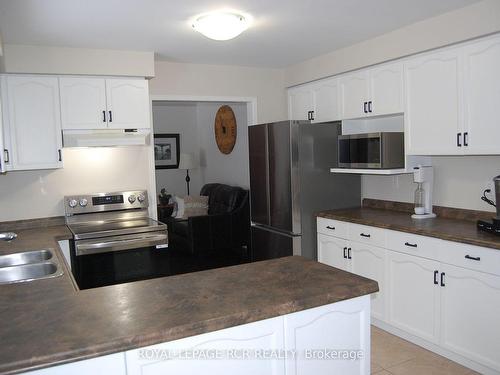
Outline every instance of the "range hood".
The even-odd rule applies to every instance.
[[[150,142],[151,133],[149,129],[99,129],[97,130],[63,130],[63,147],[106,147],[127,146],[148,145]]]

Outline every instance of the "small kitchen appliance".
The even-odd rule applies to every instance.
[[[477,225],[478,229],[481,230],[496,234],[496,235],[500,235],[500,203],[499,205],[500,199],[500,175],[493,178],[495,191],[496,200],[496,204],[491,201],[490,199],[485,200],[492,205],[496,206],[496,217],[490,222],[485,221],[481,220],[478,220]]]
[[[146,190],[130,191],[76,195],[64,197],[66,223],[73,235],[70,241],[70,258],[71,270],[80,289],[92,288],[170,275],[170,261],[169,257],[167,229],[166,225],[148,217],[148,195]]]
[[[433,168],[430,166],[419,166],[414,168],[414,182],[417,183],[417,188],[415,192],[415,212],[412,216],[412,218],[417,219],[422,219],[433,218],[437,216],[432,212],[432,200],[433,178]]]

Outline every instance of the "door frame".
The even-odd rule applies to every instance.
[[[149,210],[149,214],[152,218],[157,219],[157,212],[156,179],[154,153],[154,147],[153,138],[154,130],[152,106],[154,101],[186,102],[223,102],[246,103],[247,109],[247,122],[248,126],[255,125],[258,123],[257,108],[257,97],[231,96],[211,96],[189,95],[150,95],[150,112],[151,138],[149,156],[149,182],[151,193],[154,191],[154,194],[149,194],[150,205]]]

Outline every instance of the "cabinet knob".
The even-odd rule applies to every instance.
[[[466,148],[468,145],[468,132],[464,132],[463,137],[464,137],[463,142],[463,144]]]
[[[457,133],[457,145],[458,147],[462,147],[461,140],[461,135],[462,135],[461,133]]]
[[[480,261],[481,258],[479,257],[474,257],[467,254],[466,256],[465,254],[465,258],[470,260],[479,261]]]

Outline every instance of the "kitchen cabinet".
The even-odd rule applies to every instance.
[[[65,375],[69,374],[76,375],[86,375],[90,374],[95,375],[107,375],[111,374],[116,375],[127,375],[127,371],[125,367],[125,353],[116,353],[110,355],[102,356],[86,360],[78,361],[66,364],[33,371],[24,372],[23,375]]]
[[[288,90],[289,116],[289,120],[311,120],[311,112],[313,109],[313,94],[311,89],[308,85],[294,88]]]
[[[70,129],[89,130],[110,128],[117,129],[126,129],[149,128],[150,118],[150,108],[148,88],[148,82],[144,79],[93,78],[79,77],[60,77],[61,110],[62,124],[63,129]]]
[[[347,252],[349,245],[349,241],[342,239],[322,234],[318,234],[318,261],[325,264],[329,265],[333,267],[348,271],[350,270],[350,266],[348,261]]]
[[[309,120],[313,123],[317,123],[340,120],[339,103],[339,90],[338,81],[335,77],[314,83],[290,89],[288,94],[289,106],[289,119],[294,120]]]
[[[472,43],[464,47],[464,63],[465,73],[464,80],[465,122],[463,132],[463,151],[467,154],[500,154],[500,129],[498,117],[498,103],[500,103],[500,72],[498,68],[500,64],[500,35],[488,39]]]
[[[444,264],[439,268],[443,276],[444,285],[441,289],[441,346],[483,364],[500,371],[500,326],[497,322],[500,315],[500,277],[450,265]]]
[[[53,169],[62,167],[62,140],[60,114],[59,91],[58,78],[53,76],[31,75],[10,75],[2,77],[2,96],[4,127],[4,162],[7,170]]]
[[[341,115],[343,119],[347,119],[394,114],[403,112],[403,75],[401,62],[380,65],[374,68],[361,70],[344,76],[340,78],[341,101],[342,105]]]
[[[405,64],[405,76],[406,98],[405,108],[406,138],[406,148],[407,154],[418,155],[454,155],[462,153],[463,140],[462,135],[463,121],[462,84],[461,73],[463,68],[459,48],[454,48],[431,53],[408,60]]]
[[[370,279],[376,280],[379,285],[379,292],[375,293],[371,295],[371,315],[375,318],[382,320],[386,320],[386,282],[385,278],[387,273],[386,268],[386,251],[385,249],[369,245],[355,242],[351,242],[349,253],[351,267],[350,272],[357,274]]]
[[[106,94],[105,80],[101,78],[61,77],[59,78],[61,105],[61,117],[63,129],[98,129],[107,127]]]
[[[4,173],[6,170],[4,155],[4,144],[3,133],[4,133],[3,129],[3,125],[2,104],[2,96],[0,91],[0,173]]]
[[[195,350],[218,351],[224,355],[228,355],[231,350],[237,355],[237,351],[266,350],[284,350],[284,332],[282,316],[199,335],[126,352],[127,375],[198,374],[210,374],[231,375],[235,374],[244,375],[262,374],[283,375],[284,371],[283,361],[277,358],[266,360],[255,358],[236,358],[187,360],[182,358],[165,360],[158,358],[148,358],[148,354],[160,351],[165,353],[183,350]]]
[[[150,107],[148,87],[148,82],[144,79],[106,79],[106,98],[108,114],[107,122],[110,128],[124,129],[131,128],[149,128],[150,118]]]
[[[385,273],[386,260],[385,249],[379,248],[365,244],[354,242],[324,234],[318,233],[318,261],[325,264],[375,280],[379,283],[379,292],[375,293],[371,295],[371,308],[372,316],[381,320],[385,319]]]
[[[319,261],[378,281],[380,292],[371,295],[371,313],[375,324],[398,335],[405,333],[402,337],[432,350],[439,348],[439,354],[464,364],[482,373],[500,373],[500,340],[500,327],[497,322],[500,311],[500,252],[496,250],[419,235],[318,217],[318,249]],[[363,237],[363,242],[357,238],[361,232],[371,237]],[[343,247],[347,247],[346,261],[343,256]],[[334,254],[325,257],[325,253]]]
[[[321,375],[340,374],[347,375],[370,374],[370,351],[363,352],[364,358],[357,360],[338,360],[303,358],[307,350],[350,350],[357,351],[370,341],[370,328],[369,321],[365,316],[369,308],[369,299],[363,297],[307,310],[297,313],[286,315],[284,320],[285,334],[285,349],[297,351],[298,359],[288,358],[286,362],[286,374],[304,375],[315,374]]]
[[[438,329],[439,311],[439,262],[390,251],[388,255],[388,322],[394,326],[434,343],[439,341]]]

